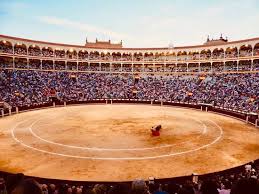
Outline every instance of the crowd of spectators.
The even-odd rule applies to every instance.
[[[259,99],[259,73],[219,74],[209,74],[204,76],[196,75],[160,76],[143,75],[142,77],[135,77],[131,74],[86,73],[59,72],[22,70],[2,70],[0,73],[0,98],[8,103],[12,106],[28,106],[42,104],[49,102],[48,94],[51,89],[55,91],[58,98],[62,101],[84,101],[96,99],[132,99],[172,101],[194,103],[210,103],[218,106],[236,110],[249,111],[253,112],[257,111]]]
[[[14,54],[19,55],[27,55],[27,51],[26,47],[23,46],[25,45],[16,45],[14,48]]]
[[[3,194],[259,194],[259,170],[257,165],[253,162],[251,162],[235,172],[222,173],[218,173],[208,176],[204,176],[191,180],[191,177],[187,177],[183,180],[179,181],[173,179],[162,182],[151,177],[147,182],[142,179],[137,179],[131,182],[123,183],[100,183],[96,184],[86,182],[79,185],[71,183],[53,183],[40,180],[41,184],[31,178],[27,178],[22,174],[15,174],[7,176],[6,179],[0,178],[0,193]]]

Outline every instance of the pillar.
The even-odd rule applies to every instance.
[[[5,110],[1,109],[1,116],[4,117],[4,111]]]
[[[246,115],[246,123],[248,123],[249,117],[250,116]]]
[[[19,108],[17,106],[16,108],[16,114],[20,113],[19,112]]]
[[[66,102],[64,100],[64,106],[66,106]]]
[[[56,106],[54,101],[53,103],[53,107],[55,107]]]
[[[9,109],[9,115],[11,115],[12,114],[11,109],[10,107]]]
[[[257,118],[255,122],[255,127],[259,127],[259,122]]]
[[[15,68],[15,58],[13,56],[13,68]]]

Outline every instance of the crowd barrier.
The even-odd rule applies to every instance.
[[[3,117],[22,112],[29,111],[46,108],[51,108],[65,106],[72,106],[86,104],[116,104],[120,103],[127,104],[147,104],[155,106],[170,106],[187,108],[216,113],[236,118],[250,124],[254,125],[258,127],[258,113],[251,113],[215,106],[211,104],[186,102],[172,101],[146,100],[136,99],[90,99],[92,100],[76,101],[67,101],[65,102],[59,101],[44,103],[31,106],[26,106],[14,107],[10,110],[5,110]],[[92,185],[97,183],[111,185],[117,182],[103,182],[81,181],[77,181],[54,179],[49,179],[38,177],[34,177],[28,176],[26,177],[34,178],[41,183],[65,184],[76,185]],[[232,174],[237,174],[244,170],[244,165],[232,168],[217,172],[210,173],[206,174],[198,175],[200,179],[206,179],[216,175],[226,176]],[[173,178],[155,179],[159,183],[163,183],[174,182],[180,184],[186,182],[186,179],[192,181],[193,175],[188,175],[190,176],[172,177]],[[0,172],[0,176],[4,178],[11,174],[7,172]],[[254,161],[254,164],[259,167],[259,159]]]

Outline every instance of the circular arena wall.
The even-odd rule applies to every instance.
[[[54,178],[75,181],[102,181],[106,182],[113,181],[129,181],[140,176],[146,179],[150,176],[156,177],[163,181],[171,179],[180,180],[194,172],[198,172],[202,176],[210,176],[210,173],[226,173],[240,170],[239,166],[258,158],[258,146],[256,139],[259,134],[258,128],[253,127],[258,117],[246,113],[215,107],[209,104],[194,104],[171,102],[127,100],[115,99],[111,100],[105,99],[100,99],[87,102],[77,102],[78,106],[67,106],[77,104],[73,102],[49,104],[44,105],[47,109],[43,107],[33,107],[32,111],[27,112],[25,107],[20,107],[20,110],[13,110],[13,116],[0,119],[2,133],[1,138],[9,142],[11,147],[5,146],[3,150],[10,150],[9,161],[2,161],[2,169],[8,169],[9,173],[14,172],[23,172],[30,176],[43,177],[52,182]],[[160,138],[150,137],[150,127],[157,124],[163,124]],[[24,169],[16,164],[24,162]],[[61,108],[49,109],[49,105],[59,107]],[[14,111],[20,111],[25,113],[18,114]],[[46,172],[45,168],[53,170]],[[57,164],[52,166],[52,161]],[[64,169],[68,172],[63,173]],[[4,146],[9,144],[0,144]],[[15,160],[11,160],[13,156]]]

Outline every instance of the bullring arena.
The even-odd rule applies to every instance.
[[[259,154],[259,130],[239,120],[213,113],[205,112],[198,110],[187,109],[168,106],[162,106],[119,104],[107,105],[92,104],[88,105],[60,107],[26,112],[1,119],[1,154],[6,155],[1,160],[1,169],[7,169],[11,172],[22,172],[27,175],[51,178],[91,181],[128,181],[138,177],[143,177],[147,178],[154,175],[158,178],[164,178],[189,175],[194,172],[201,174],[219,171],[241,165],[257,158]],[[150,128],[158,122],[162,125],[161,135],[157,137],[150,136]]]
[[[222,37],[217,40],[209,40],[201,45],[169,48],[123,48],[122,43],[115,44],[103,41],[87,42],[83,45],[73,45],[53,43],[0,35],[0,172],[6,174],[23,173],[27,176],[43,179],[48,183],[54,179],[58,180],[110,182],[132,181],[137,178],[148,179],[153,176],[159,181],[187,176],[188,180],[194,172],[202,177],[211,174],[220,174],[234,170],[239,173],[245,164],[255,161],[254,165],[258,164],[259,154],[258,88],[259,78],[259,38],[254,38],[230,42]],[[159,136],[153,136],[151,132],[152,127],[162,125]]]

